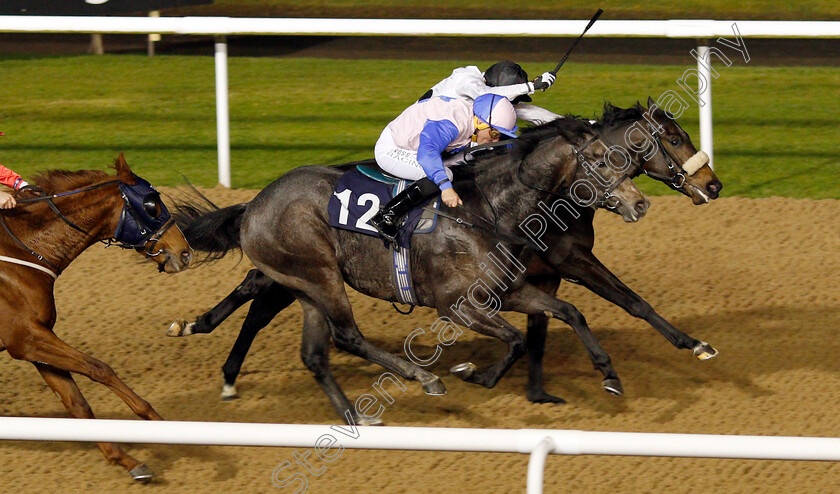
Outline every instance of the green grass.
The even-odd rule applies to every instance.
[[[215,0],[213,4],[166,11],[165,15],[209,15],[295,17],[425,18],[499,18],[582,19],[591,17],[599,6],[605,10],[604,19],[659,19],[676,18],[757,19],[840,20],[840,4],[835,0],[806,0],[794,2],[779,0],[743,0],[736,2],[725,0],[686,0],[663,2],[650,2],[619,0],[600,0],[596,5],[574,0],[544,0],[513,5],[509,0],[486,0],[481,2],[457,0],[310,0],[303,2],[284,0]]]
[[[178,185],[182,173],[201,186],[217,184],[214,70],[213,58],[204,57],[110,55],[0,60],[0,129],[8,134],[0,139],[0,162],[26,176],[46,168],[103,169],[122,151],[128,162],[141,175],[158,185]],[[488,65],[493,61],[426,61],[233,58],[229,59],[232,180],[235,188],[260,188],[292,168],[308,164],[330,164],[371,157],[374,144],[383,127],[429,87],[460,64]],[[718,69],[721,77],[713,82],[716,171],[725,185],[725,195],[840,198],[840,143],[837,123],[840,67],[753,67],[739,62]],[[563,67],[558,83],[545,93],[535,95],[535,102],[555,111],[590,116],[599,113],[605,99],[624,107],[671,89],[680,91],[676,81],[689,66],[602,65],[577,63]],[[699,146],[696,104],[679,121]],[[637,181],[648,194],[665,194],[669,190],[644,178]],[[539,73],[555,63],[525,64],[528,73]]]

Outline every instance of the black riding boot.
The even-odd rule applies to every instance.
[[[414,208],[441,191],[429,178],[423,178],[407,186],[405,190],[401,192],[380,209],[378,213],[370,219],[370,223],[376,228],[387,243],[396,243],[396,236],[404,216]]]

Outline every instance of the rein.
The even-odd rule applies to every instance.
[[[613,197],[612,192],[626,180],[630,178],[626,173],[622,175],[621,179],[616,181],[603,191],[604,196],[590,206],[594,208],[603,207],[614,210],[615,206],[610,203],[610,199]],[[579,164],[586,162],[586,157],[581,153],[587,148],[599,139],[605,140],[599,131],[593,131],[594,135],[579,148],[570,143],[574,154]],[[523,180],[521,174],[522,162],[521,160],[516,170],[516,176],[521,184],[531,189],[565,199],[569,199],[568,194],[553,191],[541,188],[527,183]]]
[[[143,236],[142,243],[134,244],[122,240],[123,234],[117,230],[111,238],[97,240],[107,246],[116,245],[122,248],[131,249],[143,248],[145,254],[149,257],[156,257],[164,251],[151,252],[166,231],[174,224],[174,220],[170,217],[155,232],[147,232],[144,223],[132,205],[122,186],[123,182],[119,178],[97,184],[73,190],[50,195],[24,199],[16,201],[20,204],[47,202],[50,208],[62,221],[73,229],[90,237],[91,233],[77,225],[63,214],[54,203],[53,199],[87,192],[115,184],[119,185],[121,196],[124,202],[122,213],[123,218],[128,214],[141,228]],[[38,260],[49,266],[56,271],[60,271],[57,266],[30,248],[15,235],[8,226],[4,214],[0,214],[0,224],[8,235],[14,240],[16,244]],[[42,266],[17,259],[0,256],[0,261],[10,262],[34,268],[49,274],[54,278],[58,278],[56,273]]]
[[[18,204],[35,203],[35,202],[50,201],[55,198],[57,198],[72,195],[89,191],[104,187],[108,185],[120,183],[122,181],[118,179],[116,180],[112,180],[89,186],[80,189],[76,189],[46,196],[41,196],[33,198],[22,199],[17,201]]]
[[[437,214],[458,224],[466,227],[481,230],[503,240],[514,244],[525,245],[534,249],[539,249],[538,245],[531,239],[507,232],[501,231],[498,226],[498,218],[495,209],[480,186],[475,184],[482,197],[488,204],[494,216],[495,221],[490,220],[477,213],[464,209],[465,212],[491,226],[488,227],[466,221],[462,218],[425,206],[423,209]],[[522,179],[521,170],[523,161],[520,161],[516,169],[516,176],[518,181],[527,188],[559,197],[568,198],[568,195],[541,188],[527,183]],[[604,191],[604,197],[595,203],[594,207],[604,206],[611,209],[615,206],[610,206],[609,201],[612,196],[611,192],[630,176],[625,173],[621,180],[617,181]],[[579,164],[586,161],[585,156],[581,153],[600,138],[600,133],[596,133],[580,147],[572,145],[573,152]],[[492,149],[500,143],[489,143],[469,150],[464,157],[464,163],[470,163],[472,155],[477,151],[485,149]]]
[[[34,268],[47,273],[55,279],[60,268],[29,247],[15,235],[8,226],[4,214],[0,214],[0,223],[6,233],[14,240],[16,244],[38,260],[49,266],[52,270],[48,269],[36,264],[21,260],[4,256],[0,256],[1,260]],[[113,180],[82,188],[52,195],[18,200],[18,204],[24,204],[40,202],[48,202],[50,209],[56,213],[63,221],[74,229],[88,235],[89,233],[64,216],[54,203],[52,199],[81,193],[97,189],[120,182],[119,180]]]
[[[28,252],[34,257],[40,261],[46,264],[54,270],[58,271],[58,267],[49,261],[39,254],[38,254],[21,241],[20,239],[11,232],[5,219],[5,215],[0,214],[0,223],[7,234],[14,240],[17,245]]]
[[[67,218],[56,206],[52,199],[62,197],[73,195],[101,188],[111,184],[120,183],[120,180],[113,180],[82,188],[51,195],[18,200],[18,204],[23,204],[41,202],[47,202],[51,210],[64,222],[74,229],[86,235],[90,235],[90,233],[80,227]],[[7,228],[7,232],[16,239]]]
[[[483,231],[505,241],[520,245],[526,245],[533,248],[540,248],[537,244],[528,238],[511,233],[501,231],[498,226],[498,215],[495,208],[482,189],[477,183],[474,183],[482,198],[488,205],[493,215],[494,219],[490,220],[479,214],[462,207],[461,209],[470,215],[491,226],[487,227],[471,223],[458,216],[451,215],[442,211],[434,209],[429,206],[424,206],[422,209],[450,220],[462,226]],[[486,143],[470,148],[462,153],[460,157],[452,159],[454,161],[467,166],[475,166],[476,155],[483,151],[492,151],[498,147],[503,147],[512,144],[508,141]]]
[[[511,233],[507,233],[500,230],[497,223],[485,218],[484,217],[465,208],[463,210],[472,216],[492,226],[492,228],[490,228],[469,222],[460,217],[452,215],[425,205],[422,209],[433,213],[450,220],[462,226],[480,230],[513,244],[526,245],[533,248],[540,248],[537,244],[528,238]]]

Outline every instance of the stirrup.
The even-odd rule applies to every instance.
[[[396,237],[399,231],[399,225],[395,225],[390,217],[393,217],[393,213],[385,214],[384,209],[370,219],[370,224],[375,227],[380,236],[385,243],[386,247],[390,245],[390,244],[397,245]]]

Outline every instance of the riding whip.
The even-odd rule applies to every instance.
[[[598,10],[589,22],[583,32],[573,43],[564,56],[557,65],[550,73],[555,76],[566,60],[571,52],[586,33],[592,26],[600,16],[604,12],[603,9],[598,9]]]

